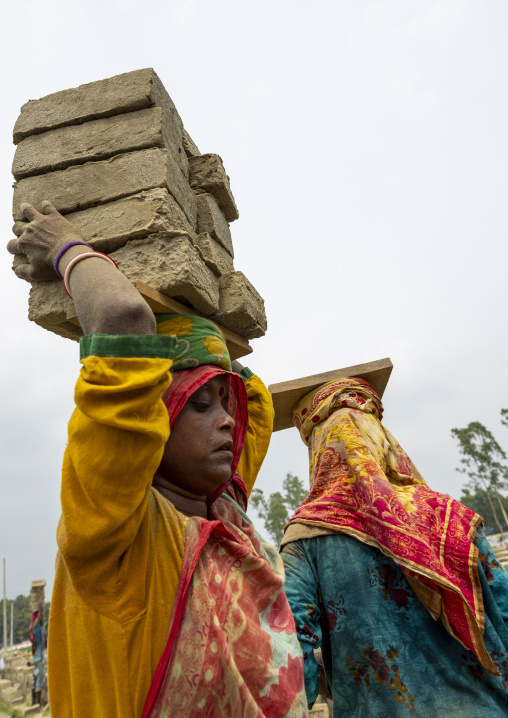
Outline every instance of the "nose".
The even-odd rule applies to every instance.
[[[235,421],[233,417],[221,406],[221,413],[219,425],[219,430],[227,430],[228,432],[232,431],[235,425]]]

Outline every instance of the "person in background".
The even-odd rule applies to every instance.
[[[310,706],[320,690],[321,671],[313,650],[321,646],[326,679],[333,698],[333,717],[401,718],[412,714],[424,718],[494,718],[508,715],[508,576],[486,540],[481,517],[452,498],[430,489],[403,449],[382,424],[383,406],[372,386],[362,379],[351,378],[328,382],[304,397],[293,410],[293,419],[309,452],[310,492],[288,524],[282,543],[282,556],[286,571],[286,593],[292,608],[305,660],[305,685]]]
[[[30,205],[21,205],[27,222],[16,223],[9,251],[28,256],[29,263],[15,267],[17,276],[30,280],[54,279],[62,274],[85,336],[80,341],[82,369],[75,390],[76,408],[69,424],[69,439],[64,458],[61,495],[62,515],[57,536],[59,549],[50,618],[49,688],[52,718],[151,718],[209,716],[302,717],[308,715],[303,683],[303,659],[284,589],[283,567],[278,552],[258,535],[245,511],[248,497],[268,447],[273,423],[273,407],[267,387],[247,369],[231,363],[222,334],[212,322],[190,315],[154,315],[142,297],[108,257],[92,251],[70,223],[47,201],[41,214]]]
[[[43,611],[39,610],[32,613],[29,636],[32,646],[33,677],[32,688],[32,705],[41,704],[41,694],[45,678],[45,650],[47,646],[47,639],[45,631],[43,627],[44,617]]]

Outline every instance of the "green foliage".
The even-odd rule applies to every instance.
[[[279,491],[271,493],[267,499],[261,489],[253,489],[250,499],[250,505],[254,507],[259,516],[264,520],[264,525],[274,542],[278,545],[282,539],[284,531],[284,527],[292,515],[307,496],[307,492],[304,487],[302,481],[297,477],[288,473],[282,484],[283,494]]]
[[[484,525],[487,533],[496,533],[498,529],[487,494],[486,490],[479,488],[476,492],[472,493],[468,488],[463,488],[460,500],[463,504],[473,510],[484,518]],[[504,507],[506,512],[508,512],[508,496],[498,494]],[[498,517],[504,531],[508,531],[508,525],[504,520],[504,518]]]
[[[500,491],[508,487],[508,467],[506,463],[507,456],[490,431],[481,422],[471,422],[467,427],[460,429],[456,428],[452,429],[452,435],[457,439],[461,456],[460,460],[461,466],[458,471],[467,475],[469,479],[466,485],[468,492],[468,501],[479,502],[486,498],[489,508],[489,525],[494,525],[499,532],[503,533],[503,527],[496,510],[497,503],[506,526],[508,519]],[[508,409],[501,409],[501,422],[508,427]],[[486,517],[485,513],[470,506],[474,510]]]
[[[18,710],[6,703],[0,699],[0,712],[5,714],[11,718],[24,718],[24,713]]]
[[[288,473],[283,483],[284,497],[285,502],[293,514],[307,496],[308,492],[304,487],[303,482],[298,477]]]
[[[7,636],[8,644],[10,644],[11,618],[11,604],[13,604],[13,639],[15,644],[20,643],[29,639],[29,632],[31,617],[31,613],[28,596],[20,595],[13,600],[7,600]],[[0,642],[3,642],[3,599],[0,602]],[[45,605],[44,616],[44,627],[47,632],[48,626],[50,604],[48,601]]]

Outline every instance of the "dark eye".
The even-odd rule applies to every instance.
[[[202,412],[206,411],[210,406],[210,403],[206,402],[192,402],[192,404],[195,408],[197,411]]]

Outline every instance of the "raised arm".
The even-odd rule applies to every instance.
[[[155,334],[155,319],[148,305],[126,277],[112,264],[92,255],[76,263],[69,275],[69,289],[84,334],[138,334]],[[27,202],[20,206],[27,221],[15,223],[13,230],[17,237],[8,243],[7,250],[13,254],[26,254],[30,263],[18,265],[14,270],[17,276],[28,281],[47,281],[58,277],[54,267],[55,259],[66,245],[73,242],[81,242],[66,250],[58,260],[58,272],[63,276],[67,265],[76,256],[92,250],[86,246],[80,233],[59,213],[51,202],[42,202],[42,214]]]
[[[144,609],[146,576],[149,569],[151,528],[149,504],[152,480],[160,462],[169,431],[167,411],[161,398],[170,383],[174,338],[155,335],[155,320],[150,308],[124,275],[109,261],[92,256],[77,261],[68,278],[68,283],[85,336],[80,343],[81,371],[75,389],[76,408],[69,423],[69,435],[63,463],[61,496],[62,516],[58,532],[59,570],[69,576],[73,587],[92,609],[127,621]],[[54,279],[58,276],[53,265],[59,254],[58,269],[61,275],[73,257],[90,250],[72,225],[48,202],[44,202],[42,214],[28,204],[21,205],[27,222],[17,222],[13,229],[18,238],[10,241],[7,249],[14,254],[26,254],[30,263],[17,266],[14,271],[21,279],[41,281]],[[61,252],[71,242],[81,243]],[[119,595],[130,597],[120,605]]]
[[[268,449],[273,429],[274,412],[271,394],[262,381],[247,368],[242,366],[238,361],[232,361],[232,370],[243,378],[247,392],[249,423],[244,446],[237,469],[244,482],[248,497],[251,493],[256,479]]]

